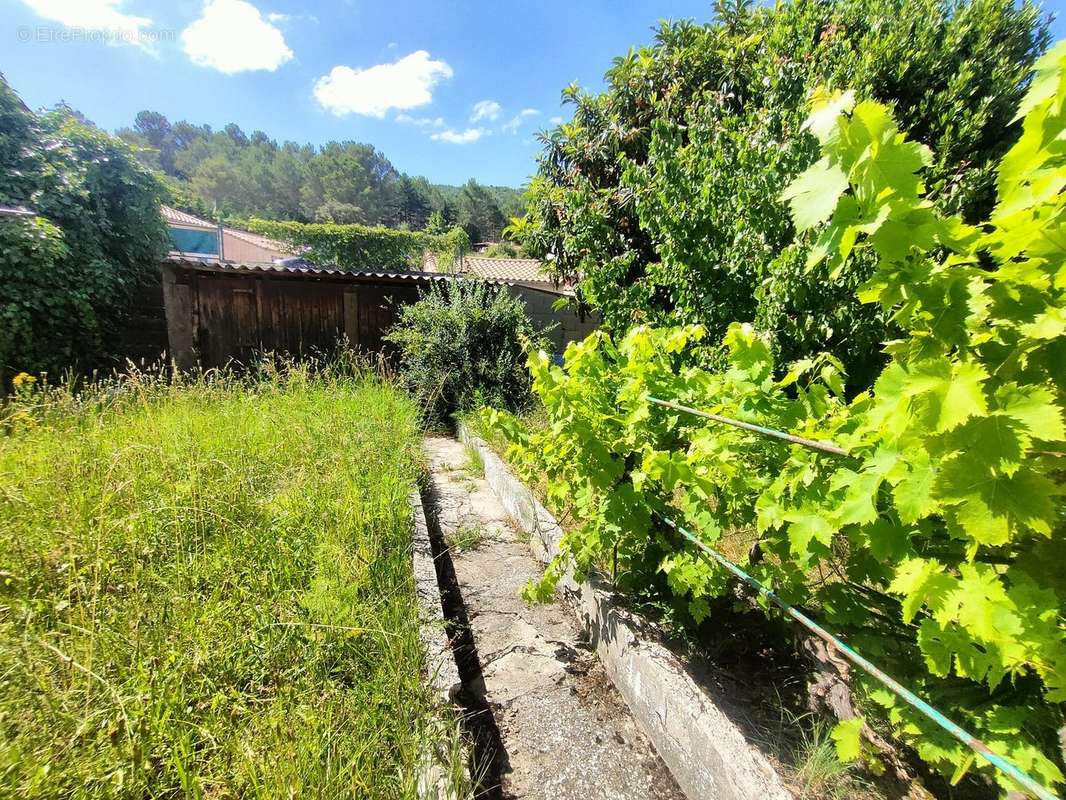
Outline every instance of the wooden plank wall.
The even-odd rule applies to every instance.
[[[116,332],[115,341],[109,348],[114,353],[133,362],[138,368],[147,368],[165,363],[168,349],[168,339],[165,319],[163,286],[159,273],[147,275],[136,289],[130,303],[128,315]]]
[[[382,337],[397,318],[399,305],[416,301],[420,295],[418,286],[361,281],[214,273],[169,268],[170,279],[164,274],[170,340],[177,364],[186,369],[199,363],[203,368],[220,367],[234,361],[245,365],[263,351],[302,357],[333,350],[342,334],[357,348],[375,352],[388,349]]]

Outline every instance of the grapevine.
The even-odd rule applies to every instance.
[[[535,388],[551,420],[544,430],[530,431],[504,412],[488,412],[489,420],[510,439],[509,458],[528,477],[547,477],[549,500],[573,510],[577,522],[563,539],[562,551],[532,595],[550,595],[554,581],[570,564],[582,574],[616,554],[623,569],[660,552],[658,567],[697,621],[709,614],[709,599],[731,592],[730,577],[672,534],[660,520],[675,516],[709,545],[746,535],[756,544],[744,568],[791,603],[806,605],[866,656],[982,738],[989,746],[1050,787],[1065,783],[1057,732],[1063,726],[1066,683],[1066,531],[1061,500],[1066,483],[1066,202],[1066,46],[1064,41],[1042,58],[1017,113],[1023,134],[998,166],[997,202],[989,218],[976,226],[940,212],[926,195],[921,173],[932,163],[931,151],[901,134],[888,107],[846,92],[818,91],[806,124],[822,156],[784,191],[796,227],[819,237],[809,264],[844,271],[861,250],[872,253],[878,265],[858,296],[889,314],[906,336],[884,344],[890,360],[871,390],[848,399],[841,364],[827,354],[778,369],[764,336],[747,324],[733,323],[724,339],[729,365],[716,373],[694,367],[690,355],[706,334],[699,326],[656,329],[638,325],[617,341],[600,332],[568,348],[562,369],[541,352],[529,357]],[[865,712],[955,782],[977,769],[1009,791],[1014,787],[962,745],[875,683],[853,676]],[[793,447],[651,404],[650,395],[842,446],[848,457]],[[861,756],[861,723],[842,722],[835,735],[841,756]]]

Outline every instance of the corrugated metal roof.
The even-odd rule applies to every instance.
[[[176,256],[167,259],[168,263],[194,268],[216,271],[246,273],[301,274],[312,275],[366,277],[419,281],[443,281],[454,280],[462,277],[444,273],[372,271],[368,270],[357,271],[331,266],[293,265],[258,263],[241,263],[194,259]]]
[[[429,283],[463,279],[469,276],[495,284],[525,287],[554,294],[571,294],[567,288],[556,288],[553,284],[541,281],[512,280],[507,278],[476,275],[468,272],[458,273],[425,272],[421,271],[399,272],[367,270],[355,271],[334,266],[292,265],[265,263],[254,263],[222,262],[212,259],[195,259],[173,254],[167,259],[168,263],[196,269],[237,273],[264,273],[273,274],[371,278]]]

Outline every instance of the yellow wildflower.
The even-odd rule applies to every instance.
[[[33,384],[38,380],[33,376],[25,372],[19,372],[12,380],[13,387],[17,390],[24,386],[27,388],[32,388]]]

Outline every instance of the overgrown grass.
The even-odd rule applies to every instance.
[[[414,797],[420,758],[427,745],[457,755],[450,727],[431,722],[432,696],[420,683],[421,654],[410,564],[408,494],[419,465],[417,409],[403,395],[371,378],[311,374],[299,369],[255,379],[216,378],[177,385],[135,379],[77,395],[62,391],[25,398],[4,412],[0,442],[0,794],[9,797]]]

